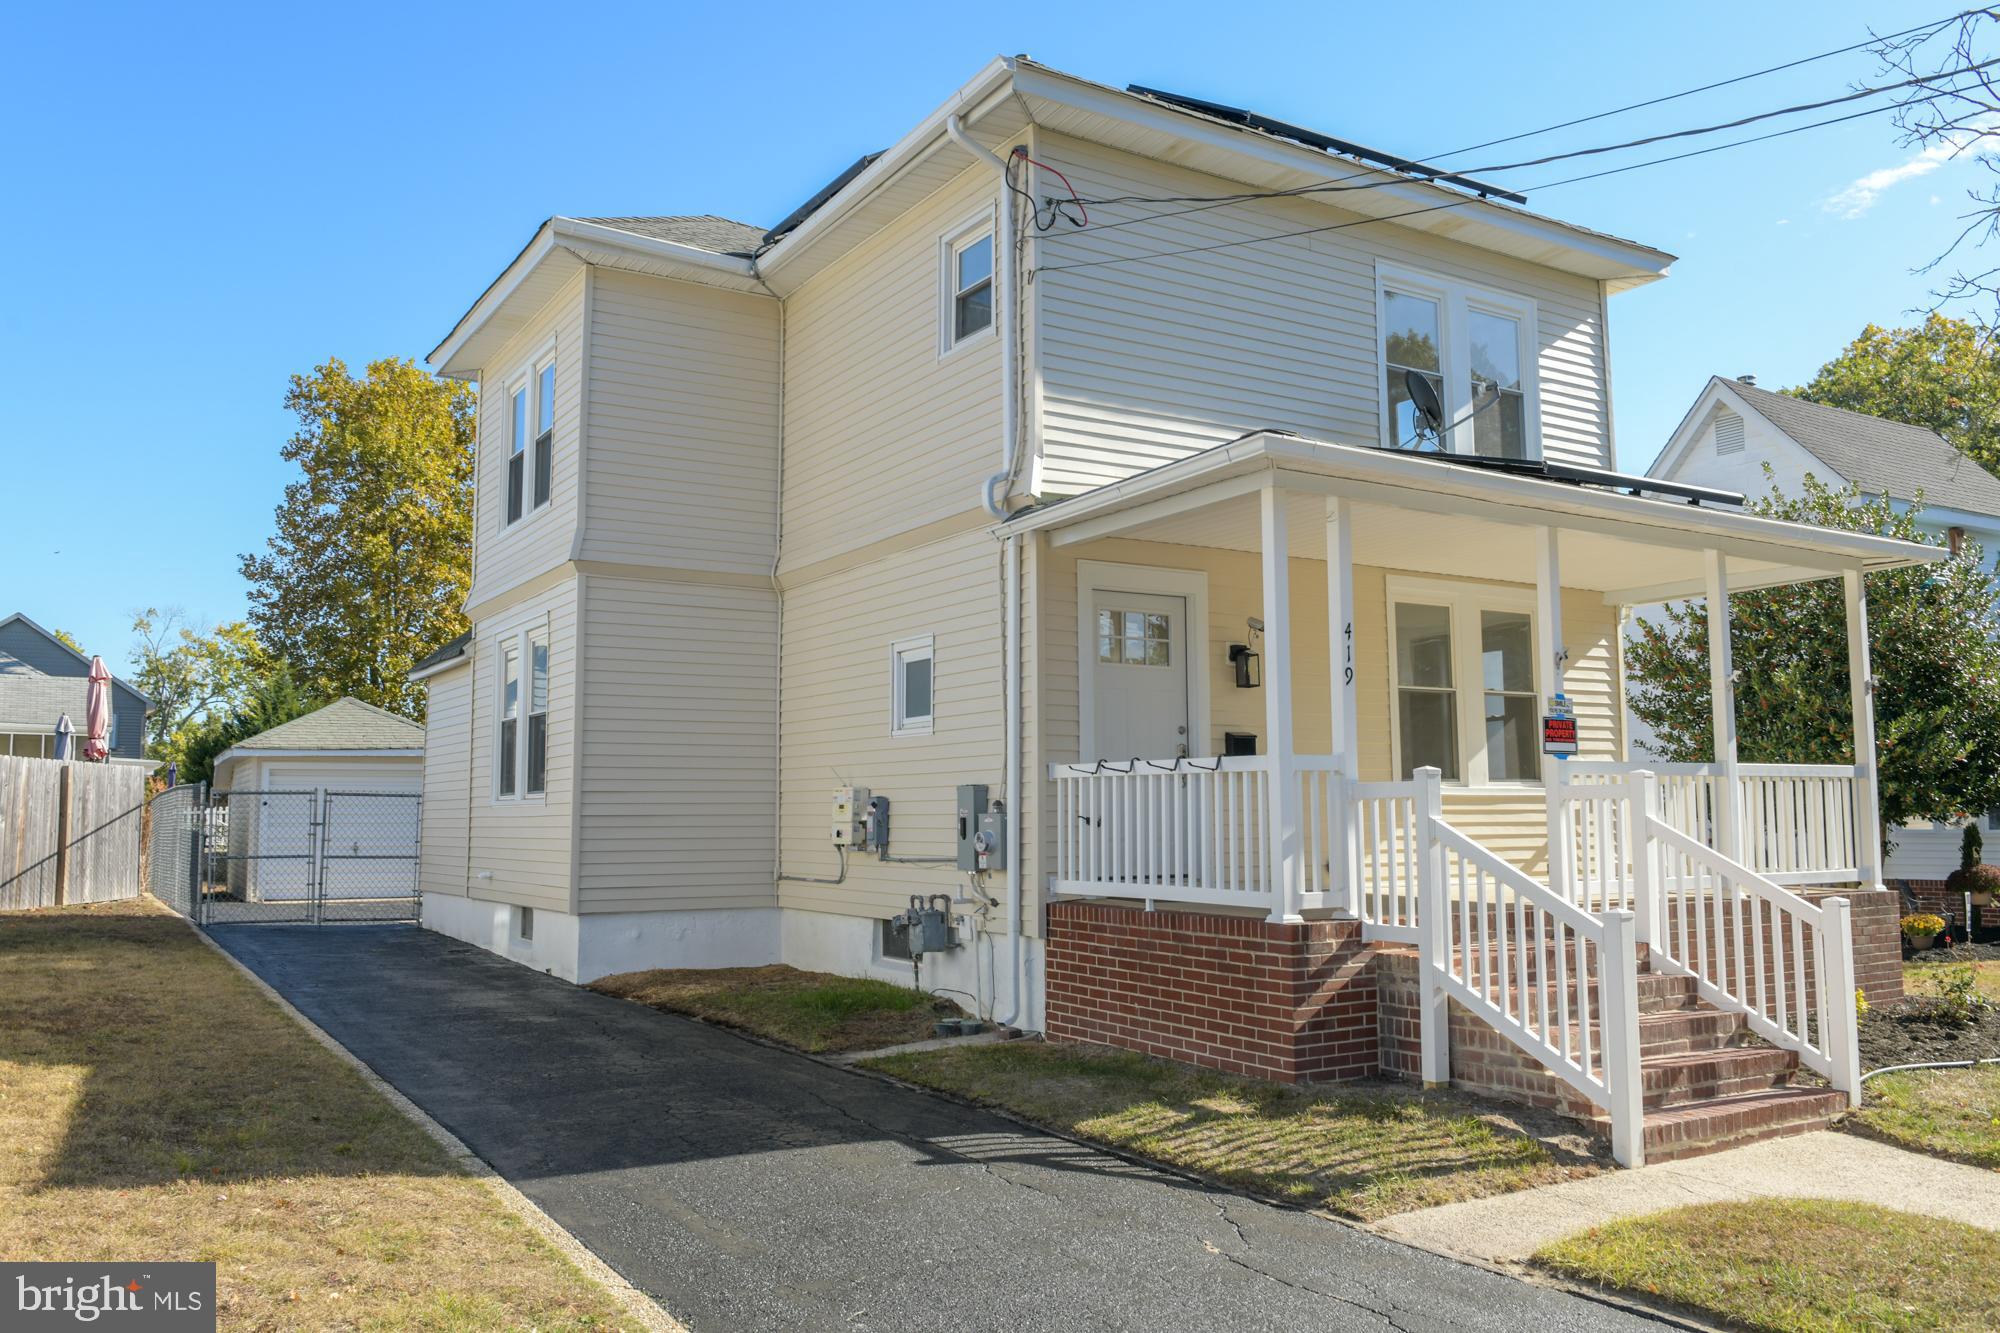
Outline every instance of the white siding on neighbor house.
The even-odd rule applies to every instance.
[[[571,849],[571,804],[574,778],[577,689],[577,585],[569,580],[475,624],[473,635],[468,897],[573,912]],[[546,625],[550,638],[550,706],[546,797],[501,800],[496,797],[494,757],[500,706],[500,637],[513,635],[532,624]]]
[[[1263,199],[1063,239],[1060,229],[1037,241],[1033,293],[1045,410],[1038,491],[1073,494],[1268,426],[1338,443],[1374,445],[1381,441],[1381,363],[1377,345],[1376,266],[1380,260],[1537,302],[1541,426],[1548,459],[1590,466],[1609,466],[1603,313],[1596,282],[1383,223],[1191,254],[1058,272],[1061,264],[1232,242],[1354,220],[1327,202]],[[1232,183],[1087,142],[1044,133],[1036,137],[1036,157],[1063,170],[1084,197],[1211,195],[1241,189]],[[1133,203],[1094,209],[1093,226],[1189,206]],[[1061,188],[1044,172],[1036,188]]]
[[[797,572],[844,551],[980,510],[979,483],[998,467],[1000,404],[998,339],[989,333],[940,357],[942,239],[976,217],[992,214],[996,185],[989,167],[969,165],[964,173],[815,277],[786,301],[783,570]]]
[[[891,853],[900,856],[949,856],[955,854],[955,786],[983,782],[998,799],[1004,774],[1000,577],[1001,546],[982,530],[919,546],[784,592],[783,765],[780,831],[783,868],[789,875],[833,877],[838,863],[829,835],[831,798],[838,786],[866,786],[891,800]],[[885,865],[872,853],[851,854],[847,882],[838,886],[786,880],[778,888],[785,907],[884,918],[907,907],[910,894],[958,891],[964,878],[952,865]],[[891,644],[925,634],[933,637],[934,727],[930,735],[891,736]],[[986,892],[1005,898],[1005,875],[990,874]]]
[[[472,670],[463,664],[428,680],[423,772],[422,837],[420,873],[422,891],[463,896],[467,890],[469,798],[471,794],[470,734]]]
[[[1237,689],[1226,653],[1230,642],[1244,642],[1247,618],[1263,616],[1258,553],[1120,539],[1040,550],[1037,562],[1041,710],[1037,775],[1051,762],[1073,762],[1080,756],[1077,643],[1077,560],[1199,571],[1207,575],[1209,718],[1204,754],[1220,753],[1225,731],[1255,732],[1262,753],[1267,745],[1264,689]],[[1616,614],[1595,591],[1566,590],[1563,599],[1563,636],[1570,655],[1565,674],[1565,688],[1575,705],[1582,757],[1608,759],[1618,756],[1615,656]],[[1391,714],[1386,589],[1392,571],[1358,564],[1354,569],[1356,694],[1361,779],[1372,782],[1392,779]],[[1294,745],[1300,754],[1326,754],[1330,746],[1330,687],[1324,561],[1293,558],[1290,572],[1293,667]],[[1533,874],[1546,870],[1546,816],[1541,790],[1445,786],[1446,813],[1453,822]],[[1051,795],[1045,778],[1035,785],[1043,801]]]
[[[588,363],[585,524],[582,548],[586,560],[768,575],[774,547],[778,474],[778,303],[771,298],[595,268],[590,275],[591,342]]]
[[[1891,880],[1942,880],[1959,868],[1962,851],[1963,824],[1945,824],[1939,823],[1900,827],[1890,830],[1888,835],[1893,847],[1884,867],[1884,878]],[[1982,832],[1985,842],[1990,845],[2000,841],[2000,833],[1982,822]],[[1982,859],[1991,862],[1997,858],[1989,855]]]
[[[495,354],[491,363],[481,369],[473,575],[468,605],[473,606],[568,561],[576,529],[585,275],[579,273],[553,300]],[[533,509],[532,424],[524,480],[523,518],[512,525],[506,524],[507,471],[510,448],[510,387],[519,373],[532,376],[535,360],[553,344],[557,371],[550,502],[540,510]]]
[[[777,602],[771,589],[591,575],[584,578],[584,685],[578,910],[590,913],[773,905],[773,831]]]
[[[1755,412],[1742,412],[1744,448],[1730,452],[1717,451],[1716,428],[1720,409],[1736,411],[1734,403],[1720,403],[1707,410],[1688,453],[1670,470],[1669,479],[1738,492],[1754,499],[1769,496],[1773,483],[1786,495],[1797,496],[1803,492],[1803,477],[1809,473],[1834,488],[1845,485],[1847,480]],[[1768,461],[1774,476],[1767,478],[1763,468]]]

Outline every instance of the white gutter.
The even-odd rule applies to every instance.
[[[945,120],[945,133],[972,156],[993,166],[999,181],[999,215],[995,247],[995,323],[1002,340],[1001,469],[982,483],[981,500],[988,512],[1001,521],[1008,517],[1007,502],[1018,472],[1020,375],[1015,286],[1015,197],[1007,179],[1007,164],[967,135],[960,116],[954,113]],[[1013,986],[1010,1011],[996,1023],[1013,1027],[1024,1009],[1026,959],[1022,918],[1023,899],[1021,734],[1022,720],[1020,628],[1020,535],[1006,538],[1004,710],[1005,762],[1002,799],[1009,832],[1008,885],[1008,930]]]

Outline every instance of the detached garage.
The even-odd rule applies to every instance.
[[[316,711],[234,744],[215,761],[213,786],[228,827],[212,831],[227,849],[224,878],[227,895],[243,903],[321,902],[329,906],[415,898],[425,730],[417,723],[347,696]]]

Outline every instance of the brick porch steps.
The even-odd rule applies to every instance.
[[[1775,1086],[1648,1111],[1644,1123],[1645,1162],[1652,1164],[1708,1154],[1754,1142],[1822,1129],[1847,1108],[1846,1094],[1828,1089]],[[1610,1128],[1605,1117],[1593,1116],[1591,1123],[1606,1137]]]

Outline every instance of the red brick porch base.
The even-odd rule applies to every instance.
[[[1047,907],[1046,1031],[1051,1039],[1106,1044],[1216,1069],[1289,1083],[1368,1077],[1378,1073],[1378,1017],[1372,953],[1361,945],[1358,924],[1352,921],[1275,924],[1256,918],[1061,901]]]
[[[1904,995],[1902,966],[1899,894],[1891,890],[1846,889],[1798,890],[1809,901],[1817,902],[1828,897],[1845,896],[1851,904],[1851,927],[1856,985],[1873,1005],[1900,999]]]

